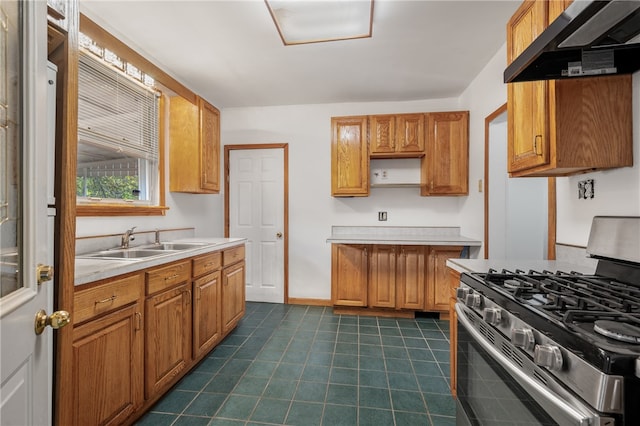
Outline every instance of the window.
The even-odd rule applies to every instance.
[[[98,46],[88,37],[81,33],[78,69],[78,135],[76,192],[79,215],[163,214],[162,176],[161,141],[160,127],[162,118],[162,95],[154,87],[154,80],[132,64],[123,61],[110,50]]]

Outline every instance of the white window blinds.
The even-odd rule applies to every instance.
[[[95,174],[113,173],[117,175],[135,173],[131,158],[156,162],[158,158],[158,129],[159,105],[157,93],[143,85],[130,79],[114,68],[85,52],[79,51],[79,60],[78,82],[79,99],[78,110],[79,168],[92,169]]]

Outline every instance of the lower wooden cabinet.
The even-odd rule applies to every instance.
[[[449,312],[450,346],[450,384],[451,392],[454,397],[456,396],[457,380],[457,314],[455,310],[455,304],[457,299],[456,294],[456,290],[459,285],[460,279],[460,273],[452,269],[448,268],[448,277],[450,292]]]
[[[120,424],[135,412],[143,403],[143,374],[144,370],[143,347],[142,310],[138,303],[117,310],[98,319],[74,327],[73,358],[73,371],[72,388],[64,398],[71,398],[73,406],[71,411],[72,417],[67,424],[80,425],[115,425]]]
[[[447,318],[449,311],[449,290],[445,267],[446,259],[461,257],[462,246],[385,245],[381,244],[367,245],[357,244],[332,244],[332,304],[337,307],[385,309],[441,312],[443,317]]]
[[[243,261],[224,268],[222,272],[221,307],[222,321],[222,332],[225,334],[235,327],[244,314],[245,310],[245,262]]]
[[[452,258],[459,258],[461,255],[461,247],[455,246],[430,246],[428,259],[427,292],[427,300],[426,309],[432,311],[449,312],[449,304],[450,294],[449,279],[446,264],[447,259]]]
[[[194,359],[198,359],[211,350],[221,339],[221,311],[220,307],[221,281],[221,272],[217,271],[195,280],[193,284],[193,355]]]
[[[368,246],[362,245],[332,244],[332,303],[334,306],[355,307],[367,307],[368,270]]]
[[[425,282],[426,271],[425,264],[425,246],[399,246],[399,253],[397,259],[397,307],[401,309],[420,310],[424,310],[425,306],[425,293],[426,289]]]
[[[146,332],[145,347],[145,397],[150,398],[162,391],[171,383],[176,376],[186,369],[191,360],[191,327],[192,323],[191,302],[191,283],[187,282],[149,297],[145,303]]]
[[[190,369],[194,366],[238,324],[245,312],[245,281],[244,244],[81,286],[76,289],[74,299],[73,360],[63,363],[70,368],[61,372],[69,377],[72,383],[69,394],[60,398],[58,417],[64,425],[111,425],[130,424],[152,405]]]

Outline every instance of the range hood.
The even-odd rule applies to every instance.
[[[539,35],[504,71],[504,82],[509,83],[523,81],[546,80],[616,74],[630,74],[640,69],[640,0],[612,0],[606,1],[584,0],[576,0]]]

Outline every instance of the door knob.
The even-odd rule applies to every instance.
[[[69,323],[71,319],[69,312],[65,311],[58,311],[54,312],[49,316],[47,315],[45,310],[40,310],[36,315],[34,328],[36,335],[40,335],[44,330],[46,326],[50,326],[54,329],[57,329],[63,327]]]
[[[278,232],[276,235],[277,238],[282,238],[283,235],[282,232]]]

